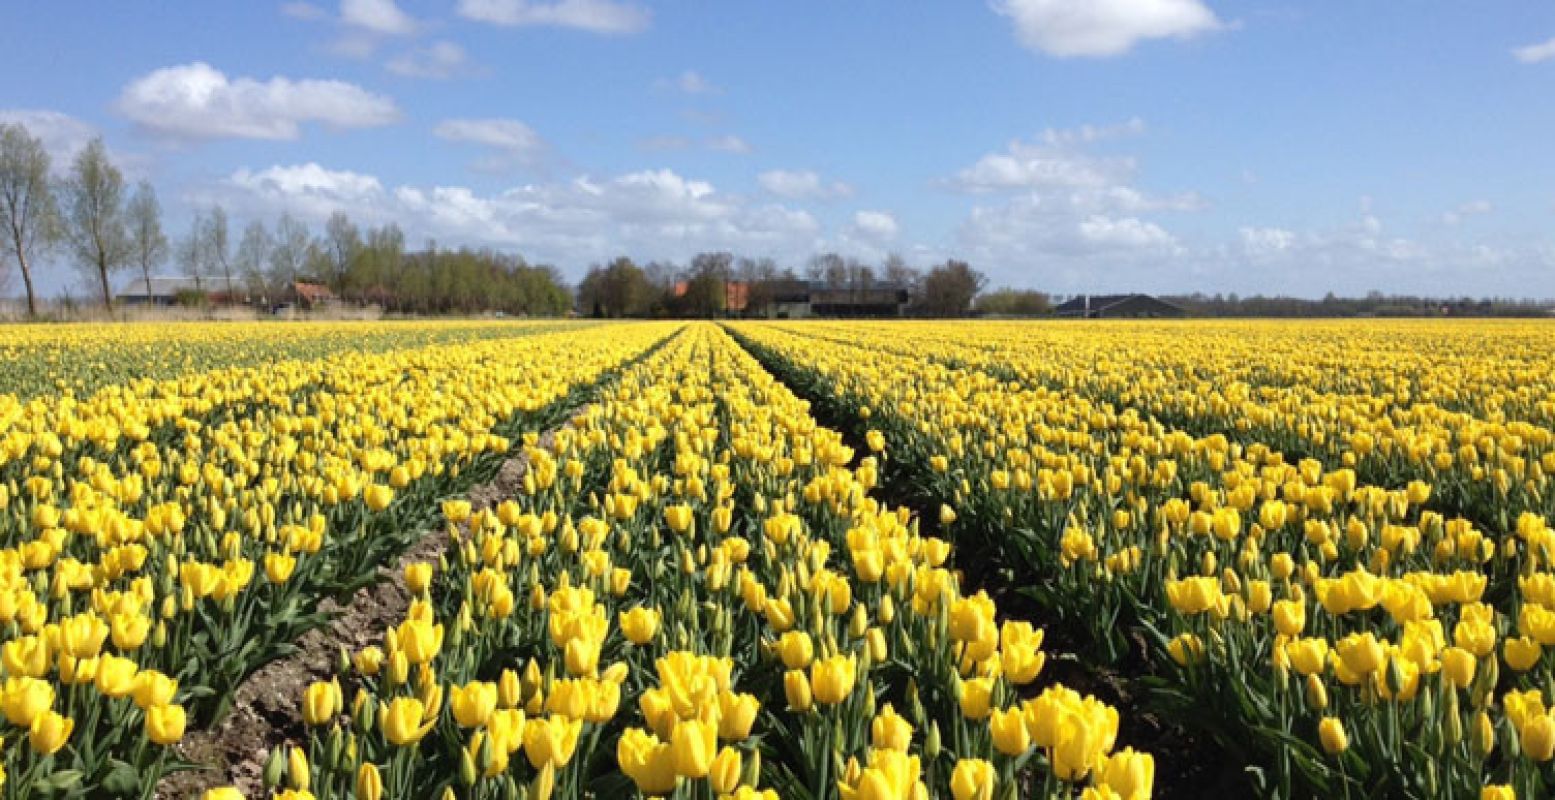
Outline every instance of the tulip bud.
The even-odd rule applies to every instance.
[[[310,769],[306,755],[299,747],[290,747],[287,759],[287,779],[292,788],[301,791],[308,790],[311,780]]]
[[[369,763],[364,763],[357,771],[355,786],[356,800],[380,800],[383,788],[382,777],[376,765]]]
[[[1315,711],[1321,711],[1326,709],[1328,705],[1328,698],[1325,686],[1320,678],[1315,674],[1307,675],[1305,690],[1305,697],[1308,707]]]
[[[474,784],[479,775],[474,759],[471,756],[470,752],[467,750],[461,750],[459,772],[459,777],[462,784],[466,786],[470,786]]]
[[[267,789],[277,789],[285,777],[288,765],[284,746],[277,746],[271,750],[262,774],[263,782]]]

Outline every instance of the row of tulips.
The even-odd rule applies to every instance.
[[[275,749],[266,774],[277,798],[544,798],[609,796],[876,800],[941,797],[963,800],[1028,797],[1149,798],[1155,766],[1150,755],[1113,747],[1121,721],[1115,709],[1058,685],[1040,686],[1042,633],[1024,621],[1003,619],[987,594],[963,594],[948,542],[919,534],[917,519],[872,497],[888,441],[876,440],[867,456],[845,445],[840,434],[818,425],[804,404],[716,326],[697,323],[636,366],[553,437],[526,445],[529,469],[519,492],[488,509],[445,503],[449,550],[440,563],[411,565],[404,578],[420,597],[380,643],[350,655],[336,679],[311,686],[300,700],[311,726],[307,742]]]
[[[449,320],[406,322],[295,322],[279,325],[272,323],[134,323],[75,325],[0,324],[0,362],[8,367],[0,376],[0,408],[4,408],[7,394],[20,401],[57,394],[87,397],[106,387],[142,380],[159,380],[207,372],[213,367],[248,367],[283,360],[314,360],[343,352],[372,353],[487,339],[510,338],[522,332],[561,327],[565,323]]]
[[[520,327],[508,338],[294,361],[109,387],[82,401],[66,395],[33,398],[0,419],[0,654],[5,796],[148,796],[165,769],[186,767],[171,752],[186,730],[222,715],[238,682],[260,665],[289,651],[299,633],[323,621],[316,601],[369,581],[375,564],[413,541],[437,499],[492,471],[514,436],[545,425],[572,398],[670,333],[666,325],[595,329],[595,346],[580,354],[571,334],[535,334]]]
[[[1370,484],[1359,476],[1381,476],[1352,445],[1329,451],[1288,438],[1278,442],[1305,457],[1291,457],[1259,437],[1326,419],[1352,444],[1391,421],[1418,418],[1428,404],[1381,410],[1382,425],[1361,420],[1340,386],[1327,395],[1298,351],[1322,346],[1284,328],[1290,361],[1230,366],[1223,387],[1257,374],[1266,385],[1188,430],[1176,426],[1187,392],[1215,361],[1127,383],[1135,368],[1097,359],[1083,379],[1064,348],[1009,363],[984,363],[980,353],[1026,352],[1019,343],[986,348],[986,329],[896,324],[823,329],[743,324],[736,330],[787,377],[893,441],[893,467],[954,508],[952,531],[1012,556],[1017,579],[1056,616],[1088,631],[1102,655],[1118,653],[1130,629],[1144,633],[1157,669],[1158,703],[1247,761],[1262,792],[1285,797],[1321,791],[1416,797],[1472,796],[1485,789],[1542,797],[1555,783],[1545,701],[1555,684],[1546,648],[1555,642],[1551,533],[1542,513],[1552,495],[1540,453],[1551,437],[1533,422],[1508,423],[1467,398],[1453,414],[1498,418],[1458,426],[1479,434],[1501,425],[1503,439],[1476,443],[1476,453],[1502,454],[1499,469],[1525,468],[1526,480],[1496,502],[1525,501],[1503,529],[1501,508],[1459,493],[1442,503],[1439,485],[1485,479],[1429,457],[1399,483]],[[1164,354],[1126,328],[1042,333],[1086,351],[1086,338],[1111,336],[1145,363],[1187,364],[1216,332],[1178,326]],[[1528,420],[1543,419],[1550,375],[1530,366],[1507,375],[1525,382],[1487,390],[1525,400],[1516,410]],[[1316,385],[1289,384],[1304,403],[1282,401],[1278,376],[1304,376]],[[1276,424],[1249,411],[1256,403],[1292,416]],[[1343,411],[1324,418],[1310,409],[1326,405]],[[1444,397],[1447,389],[1427,385],[1424,396]],[[1356,365],[1335,383],[1355,380]]]

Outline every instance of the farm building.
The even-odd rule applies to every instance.
[[[284,295],[283,302],[290,304],[301,310],[315,310],[332,305],[336,302],[337,297],[333,291],[323,284],[304,281],[294,281]]]
[[[137,278],[127,282],[115,297],[115,302],[128,306],[171,306],[179,303],[182,298],[191,298],[206,294],[209,288],[206,282],[196,283],[195,279],[184,277],[153,277],[148,280],[144,278]]]
[[[1179,306],[1149,295],[1141,294],[1124,294],[1120,295],[1078,295],[1055,307],[1055,313],[1061,317],[1086,318],[1178,318],[1187,316],[1186,311]]]

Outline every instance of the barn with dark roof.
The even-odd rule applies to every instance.
[[[1142,294],[1121,294],[1117,295],[1078,295],[1057,306],[1054,312],[1061,317],[1100,319],[1105,318],[1178,318],[1187,316],[1187,312],[1181,307],[1153,296]]]

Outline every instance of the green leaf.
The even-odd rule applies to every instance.
[[[109,794],[115,796],[128,796],[134,794],[139,788],[139,773],[130,764],[114,759],[109,773],[102,783],[102,789]]]

